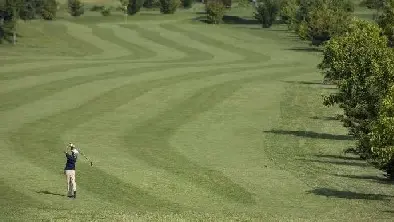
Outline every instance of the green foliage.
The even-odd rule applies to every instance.
[[[282,21],[289,25],[293,23],[297,13],[298,5],[297,0],[283,0],[280,5],[280,10],[279,14],[281,18]]]
[[[350,15],[347,11],[335,8],[330,7],[327,5],[322,5],[322,8],[315,8],[311,11],[309,15],[307,24],[308,28],[308,36],[314,45],[319,45],[327,41],[334,36],[343,34],[345,32],[350,21]]]
[[[103,16],[107,16],[111,15],[111,12],[112,8],[110,7],[105,7],[100,11]]]
[[[372,163],[380,169],[386,171],[388,176],[392,179],[394,179],[394,86],[392,86],[380,105],[379,117],[377,121],[373,123],[372,129],[370,135],[371,143]]]
[[[101,11],[106,7],[102,5],[93,5],[90,9],[90,11],[99,12],[97,11]]]
[[[45,20],[54,20],[56,17],[57,10],[58,4],[56,1],[57,0],[45,0],[44,3],[43,7],[41,11],[41,17]]]
[[[274,0],[260,0],[256,8],[256,12],[254,13],[254,17],[261,23],[264,28],[268,28],[272,26],[273,23],[276,19],[279,13],[280,7],[280,5],[278,1]]]
[[[180,1],[178,0],[160,0],[160,12],[164,14],[174,14],[176,10],[180,5]]]
[[[359,5],[362,7],[366,7],[370,9],[379,9],[383,7],[384,0],[364,0],[362,1],[361,1]]]
[[[80,1],[82,0],[68,0],[68,12],[69,12],[71,16],[76,16],[74,17],[80,16],[84,14],[84,4]]]
[[[250,1],[248,0],[240,0],[236,1],[238,2],[238,7],[245,8],[249,6],[250,5]]]
[[[127,10],[129,2],[128,0],[119,0],[119,4],[121,5],[118,5],[115,9],[116,11],[120,11],[124,13],[127,13]]]
[[[393,51],[387,47],[387,38],[381,35],[381,29],[373,23],[366,21],[354,19],[348,28],[347,32],[343,35],[332,38],[327,44],[324,50],[324,56],[323,61],[319,64],[319,68],[323,70],[324,78],[331,82],[335,82],[339,91],[324,97],[324,105],[328,106],[336,104],[345,112],[341,117],[344,126],[348,128],[350,134],[354,136],[357,141],[357,146],[356,150],[362,158],[369,158],[371,154],[370,149],[370,140],[368,135],[371,131],[371,124],[377,119],[379,109],[378,105],[394,80]]]
[[[182,0],[182,6],[185,8],[191,8],[193,4],[194,0]]]
[[[44,0],[23,0],[22,3],[21,7],[19,9],[19,15],[20,19],[25,20],[31,20],[35,19],[41,14],[41,10],[43,7],[45,3],[44,4]]]
[[[350,14],[352,9],[349,5],[347,1],[335,0],[318,0],[314,1],[310,0],[301,0],[298,8],[293,19],[291,20],[290,29],[294,29],[301,39],[312,41],[312,44],[319,45],[329,40],[332,36],[341,35],[345,31],[350,21]]]
[[[383,4],[381,15],[377,17],[377,22],[382,29],[383,30],[383,34],[387,36],[389,40],[389,46],[394,47],[394,0],[388,0]]]
[[[145,0],[143,6],[145,8],[160,8],[160,1],[158,0]]]
[[[218,24],[223,22],[223,18],[226,9],[222,1],[218,0],[211,0],[206,3],[206,7],[205,8],[206,10],[208,23],[213,24]]]
[[[144,3],[144,0],[129,0],[127,7],[127,13],[130,15],[134,15],[139,12]]]
[[[232,2],[232,0],[221,0],[225,8],[231,8]]]

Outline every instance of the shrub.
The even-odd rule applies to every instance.
[[[324,105],[329,106],[336,104],[343,110],[343,114],[340,119],[344,126],[349,129],[349,134],[353,135],[356,140],[356,147],[355,151],[359,154],[361,158],[368,159],[372,157],[371,148],[372,140],[369,139],[373,124],[379,117],[379,105],[393,83],[394,79],[394,57],[392,49],[387,47],[387,37],[381,35],[381,30],[378,26],[371,22],[355,19],[349,26],[343,35],[334,37],[326,44],[323,55],[323,61],[319,64],[319,68],[323,70],[324,78],[331,82],[335,82],[338,89],[336,92],[324,97]]]
[[[104,16],[108,16],[111,15],[111,7],[105,7],[101,10],[101,14]]]
[[[22,7],[20,7],[19,14],[19,18],[23,20],[30,20],[35,19],[38,14],[40,13],[39,11],[43,5],[44,4],[42,0],[38,1],[30,0],[23,0],[22,3]]]
[[[191,8],[193,4],[193,1],[195,0],[183,0],[182,2],[182,6],[185,8]]]
[[[264,28],[268,28],[271,27],[276,18],[279,13],[280,6],[277,0],[261,0],[258,4],[256,10],[254,14],[255,18],[261,23]]]
[[[379,169],[385,171],[390,179],[394,179],[394,115],[394,86],[392,86],[383,101],[380,105],[379,117],[377,121],[373,125],[370,135],[371,141],[372,163]]]
[[[134,15],[139,12],[144,3],[144,0],[129,0],[129,2],[127,6],[127,11],[129,15]]]
[[[350,14],[344,10],[340,9],[331,8],[326,5],[321,6],[323,7],[318,8],[314,8],[310,13],[308,17],[308,23],[307,21],[308,29],[308,39],[312,40],[312,44],[319,45],[327,41],[334,36],[339,35],[345,32],[349,24],[350,20]]]
[[[102,11],[105,7],[106,6],[98,5],[93,5],[90,10],[91,11],[96,11],[94,12],[98,11]]]
[[[180,1],[178,0],[160,0],[160,12],[164,14],[171,14],[175,13],[176,9],[180,6]]]
[[[281,19],[284,23],[289,24],[289,25],[293,23],[296,16],[297,9],[298,7],[297,0],[283,0],[280,5],[280,10],[279,14],[281,18]]]
[[[222,23],[224,14],[225,14],[225,7],[223,3],[219,0],[211,0],[206,3],[206,10],[208,23],[215,24],[217,24]]]
[[[222,2],[225,8],[231,8],[232,2],[231,0],[222,0]]]
[[[58,5],[58,3],[54,0],[45,0],[41,12],[41,17],[45,20],[53,20],[57,17],[56,16]]]
[[[68,0],[68,10],[71,16],[79,16],[84,14],[84,7],[83,3],[79,0]]]
[[[389,0],[387,1],[386,1],[382,8],[382,12],[380,16],[378,16],[376,20],[378,24],[382,29],[383,30],[383,34],[387,36],[389,40],[389,45],[390,47],[394,47],[394,0]]]
[[[362,7],[366,7],[370,9],[378,9],[383,7],[383,5],[384,1],[382,0],[364,0],[359,3],[359,5]]]

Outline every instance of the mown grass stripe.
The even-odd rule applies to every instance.
[[[137,43],[135,43],[135,39],[131,38],[130,37],[130,36],[125,35],[122,33],[115,33],[113,28],[108,27],[104,27],[96,25],[91,25],[92,30],[92,34],[106,41],[112,42],[124,48],[129,50],[131,53],[131,55],[123,57],[118,58],[121,59],[148,59],[157,56],[157,54],[155,51],[148,48],[144,47]]]
[[[135,76],[142,75],[148,72],[166,71],[192,67],[196,69],[201,67],[205,71],[195,71],[187,75],[205,73],[214,71],[216,73],[221,73],[229,71],[240,71],[245,70],[245,71],[265,68],[265,69],[278,67],[283,65],[274,64],[270,65],[260,65],[256,67],[240,67],[236,68],[232,67],[223,67],[212,70],[207,66],[203,67],[199,66],[191,66],[186,64],[177,66],[176,68],[171,64],[168,65],[162,65],[153,67],[127,68],[123,70],[118,67],[117,71],[106,71],[86,76],[77,76],[48,82],[43,84],[39,84],[29,88],[24,88],[18,89],[4,93],[0,93],[2,97],[2,102],[0,105],[0,112],[13,109],[24,104],[44,98],[53,94],[71,87],[88,83],[94,81],[116,78],[122,76]]]
[[[137,31],[141,36],[152,41],[156,42],[160,42],[160,44],[165,45],[172,48],[185,53],[186,57],[179,60],[176,62],[198,62],[210,60],[214,59],[213,49],[211,52],[207,52],[200,50],[196,48],[190,47],[180,43],[179,39],[175,39],[175,38],[172,40],[168,38],[162,33],[154,31],[151,31],[146,28],[144,28],[139,25],[129,25],[129,29],[130,28]]]
[[[178,26],[171,24],[160,24],[161,27],[168,30],[181,33],[190,38],[208,45],[213,45],[228,51],[232,53],[234,53],[244,56],[243,61],[251,63],[265,61],[269,60],[271,58],[268,55],[247,50],[243,48],[232,45],[225,42],[219,41],[215,39],[212,37],[208,37],[197,32],[193,30],[185,30],[183,26],[183,29]]]

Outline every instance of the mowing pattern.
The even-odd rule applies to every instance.
[[[287,84],[282,81],[317,76],[315,69],[316,57],[310,54],[288,50],[290,40],[279,40],[287,35],[281,33],[254,31],[248,28],[210,27],[198,24],[188,24],[166,20],[148,20],[136,22],[91,23],[60,21],[49,23],[38,23],[25,34],[53,33],[35,53],[34,41],[12,51],[1,59],[7,64],[0,70],[0,150],[7,155],[0,156],[3,168],[0,172],[0,194],[5,197],[0,206],[7,210],[3,215],[19,219],[34,216],[44,218],[62,218],[71,210],[76,218],[94,219],[93,211],[97,217],[128,220],[138,218],[133,212],[153,212],[144,219],[180,219],[172,214],[178,212],[185,218],[219,219],[222,212],[230,212],[240,218],[264,217],[275,218],[300,217],[314,209],[313,217],[322,213],[314,203],[318,202],[321,208],[334,206],[332,202],[326,203],[318,198],[301,193],[311,187],[299,175],[279,164],[281,158],[288,159],[271,150],[270,135],[263,135],[263,131],[283,123],[281,111],[298,98],[288,92]],[[77,185],[79,198],[72,202],[64,197],[65,187],[62,171],[65,159],[62,153],[66,143],[75,142],[95,162],[92,168],[82,157],[77,166]],[[306,198],[308,203],[299,211],[280,212],[299,206]],[[329,217],[341,210],[339,206]],[[362,208],[356,211],[363,217]],[[192,213],[202,211],[208,214]],[[289,102],[283,105],[284,98]]]

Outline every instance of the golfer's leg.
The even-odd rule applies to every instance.
[[[75,169],[72,173],[72,181],[73,191],[76,191],[76,180]]]
[[[67,196],[70,196],[71,193],[70,186],[71,179],[69,171],[67,169],[66,174],[67,188]]]

